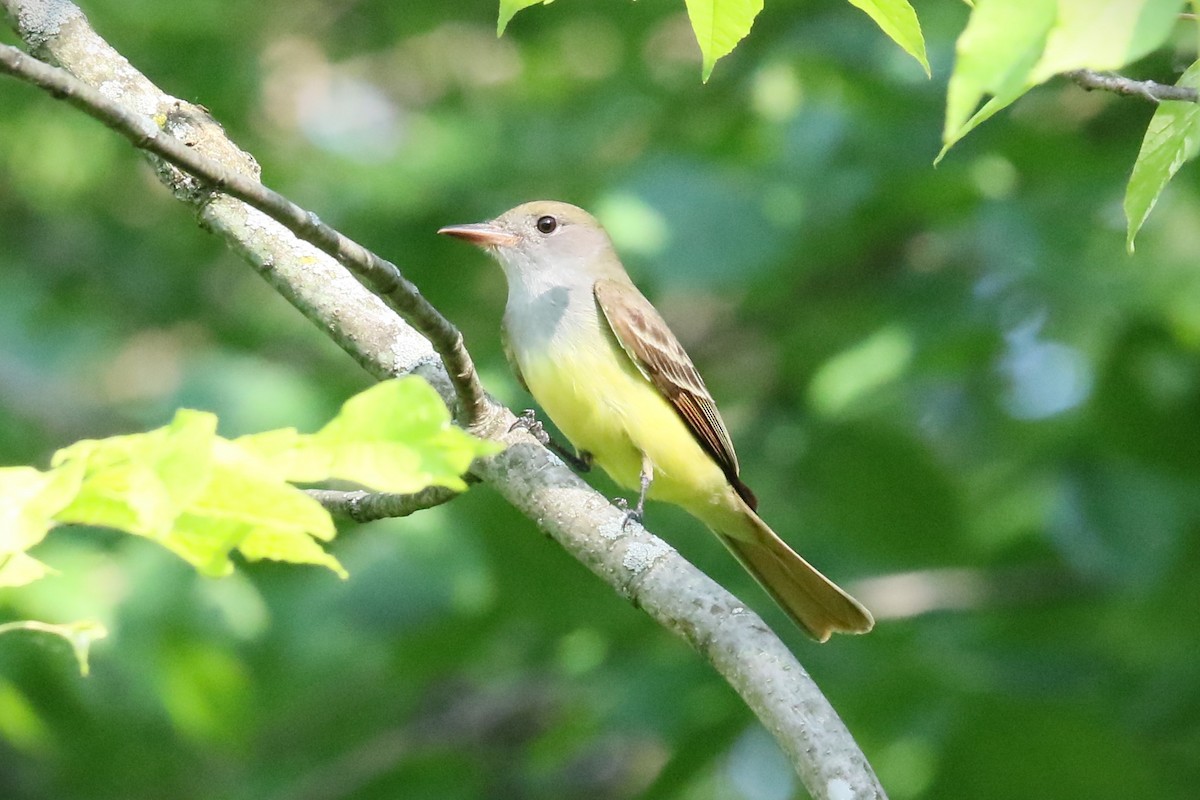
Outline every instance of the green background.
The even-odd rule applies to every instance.
[[[319,2],[94,0],[83,7],[100,33],[166,91],[206,106],[262,164],[266,182],[399,265],[463,331],[489,388],[518,409],[530,404],[506,370],[497,337],[504,279],[479,252],[433,235],[440,225],[485,219],[529,198],[569,199],[603,217],[635,278],[673,324],[720,402],[766,520],[879,614],[875,633],[816,646],[805,640],[700,526],[672,508],[652,506],[649,524],[766,617],[830,696],[894,798],[1191,798],[1200,779],[1200,429],[1200,245],[1194,168],[1184,168],[1127,256],[1120,199],[1152,106],[1052,81],[970,135],[934,169],[954,40],[969,13],[965,4],[921,2],[933,80],[852,7],[834,2],[771,2],[749,37],[704,86],[682,3],[559,3],[522,12],[497,41],[493,0]],[[740,798],[778,800],[802,795],[780,754],[734,695],[689,649],[614,595],[484,486],[434,512],[345,530],[333,547],[351,580],[314,569],[256,563],[223,580],[204,579],[152,543],[101,531],[59,530],[34,553],[62,574],[0,597],[0,619],[99,620],[111,628],[84,680],[62,641],[27,633],[0,637],[0,798]],[[73,440],[158,427],[181,405],[218,412],[226,436],[285,425],[312,431],[369,378],[169,198],[131,148],[97,123],[8,78],[0,86],[0,464],[38,464]],[[1131,71],[1169,82],[1188,57],[1166,49]]]

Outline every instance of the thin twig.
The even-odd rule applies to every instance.
[[[1103,73],[1086,69],[1080,69],[1062,73],[1083,88],[1089,90],[1102,90],[1122,95],[1142,98],[1156,104],[1163,101],[1181,101],[1195,103],[1200,102],[1200,92],[1190,87],[1164,84],[1149,80],[1139,81],[1111,73]]]
[[[431,486],[419,492],[411,494],[396,494],[361,491],[344,491],[315,489],[307,490],[306,494],[320,503],[330,513],[362,523],[388,518],[402,517],[446,503],[458,496],[459,492],[440,486]]]
[[[69,73],[28,56],[17,48],[0,44],[0,71],[19,77],[88,114],[129,140],[134,146],[158,156],[203,181],[213,191],[228,194],[267,214],[299,237],[333,257],[389,303],[391,307],[429,338],[444,361],[459,398],[458,422],[467,428],[479,420],[485,411],[484,393],[460,332],[423,297],[417,287],[402,275],[397,267],[321,221],[318,217],[260,183],[222,165],[161,130],[151,119],[124,108]]]

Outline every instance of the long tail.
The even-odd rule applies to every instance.
[[[819,642],[825,642],[833,632],[866,633],[874,626],[874,619],[868,610],[794,551],[752,510],[739,499],[737,513],[706,514],[706,522],[739,561],[802,629]]]

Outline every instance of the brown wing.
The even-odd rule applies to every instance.
[[[702,447],[713,456],[733,486],[752,509],[758,507],[754,495],[739,478],[739,466],[732,442],[714,401],[688,355],[657,311],[632,284],[602,278],[594,285],[594,295],[602,312],[620,345],[645,377],[669,400]]]

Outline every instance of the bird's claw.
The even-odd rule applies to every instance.
[[[624,518],[622,524],[622,530],[626,529],[631,522],[636,522],[639,524],[644,524],[644,510],[641,504],[633,508],[629,508],[629,501],[622,497],[619,497],[614,500],[614,504],[624,512]]]
[[[536,417],[534,409],[526,409],[514,422],[510,427],[510,432],[519,428],[525,429],[543,446],[549,449],[569,465],[579,472],[585,473],[590,471],[592,464],[592,455],[584,450],[575,455],[570,450],[554,440]]]
[[[536,412],[532,409],[526,409],[517,418],[509,428],[509,432],[519,429],[524,429],[540,443],[544,446],[549,446],[550,442],[550,435],[545,431],[541,422],[536,417]]]

